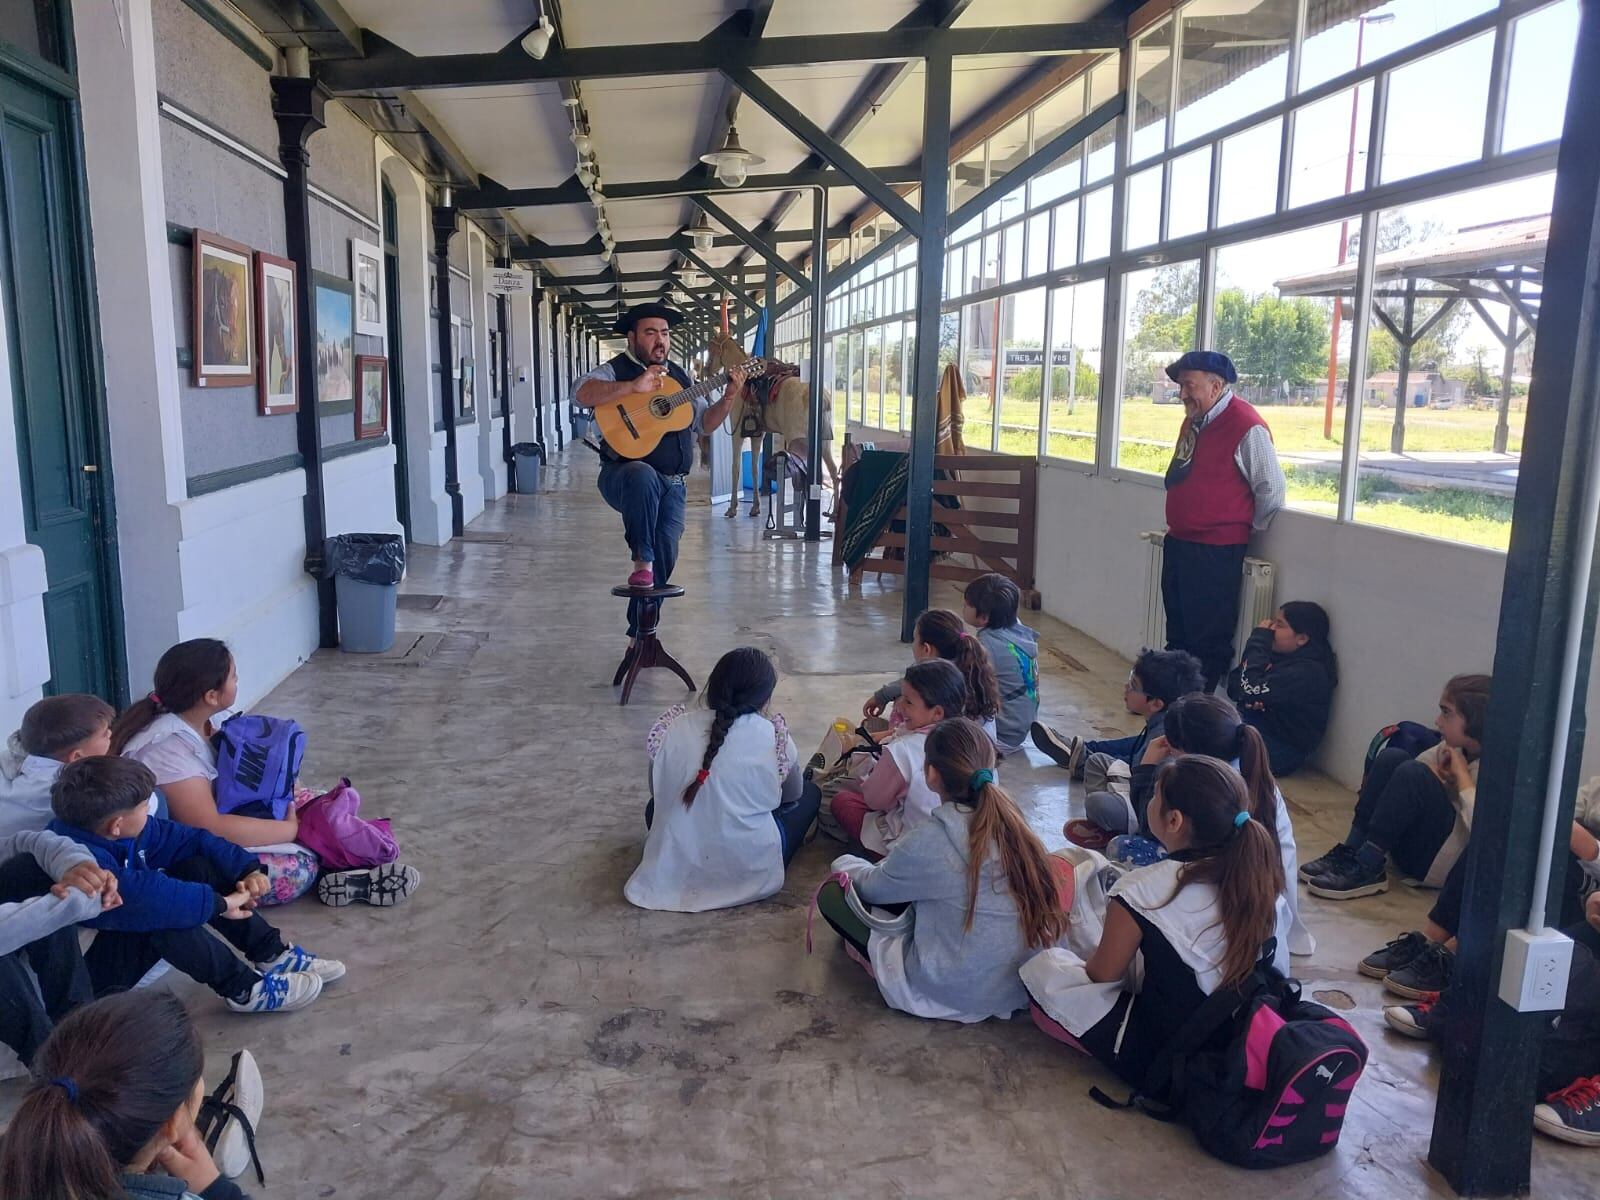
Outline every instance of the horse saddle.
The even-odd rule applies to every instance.
[[[788,379],[798,377],[800,367],[767,359],[765,372],[746,381],[745,390],[746,403],[741,418],[739,436],[756,436],[767,431],[761,414],[774,397],[779,386]]]

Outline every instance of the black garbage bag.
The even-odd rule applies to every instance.
[[[324,568],[326,577],[341,576],[370,584],[397,585],[403,577],[405,565],[405,546],[403,536],[397,534],[347,533],[326,538]]]

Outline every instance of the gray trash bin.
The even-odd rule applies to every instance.
[[[352,533],[328,538],[325,547],[325,569],[334,577],[341,648],[358,653],[382,653],[394,645],[398,586],[405,567],[405,543],[401,535]]]
[[[538,494],[540,490],[541,457],[537,443],[518,443],[511,448],[514,458],[516,489],[517,494]]]

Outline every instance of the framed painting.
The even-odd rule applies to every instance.
[[[296,337],[297,332],[296,267],[292,261],[259,251],[254,255],[258,371],[258,413],[264,416],[292,413],[298,411]]]
[[[355,396],[354,377],[354,290],[351,281],[320,272],[314,272],[317,370],[317,402],[323,406],[353,404]]]
[[[195,229],[192,236],[193,282],[192,380],[197,387],[247,386],[256,382],[256,336],[253,316],[252,249],[208,231]]]
[[[381,437],[387,432],[388,421],[387,374],[387,358],[375,355],[358,355],[355,360],[358,397],[355,413],[355,440],[363,440]]]
[[[350,271],[355,293],[354,332],[386,339],[383,278],[383,252],[378,246],[356,239],[350,239]]]
[[[463,357],[460,361],[458,379],[459,419],[470,419],[475,413],[475,363],[471,358]]]

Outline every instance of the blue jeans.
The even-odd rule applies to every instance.
[[[1093,740],[1085,742],[1085,753],[1105,753],[1134,765],[1133,759],[1136,754],[1141,754],[1147,739],[1145,731],[1122,738],[1100,740]]]
[[[662,586],[669,581],[677,557],[678,543],[685,526],[686,488],[676,477],[664,476],[649,464],[639,461],[602,463],[597,485],[605,501],[623,516],[625,538],[632,558],[653,565],[655,585]],[[629,637],[638,632],[638,600],[631,600],[628,607]]]
[[[1241,714],[1241,721],[1256,728],[1267,748],[1271,770],[1275,777],[1286,776],[1298,770],[1308,761],[1309,755],[1297,749],[1281,739],[1269,734],[1259,726],[1251,713],[1246,712]]]

